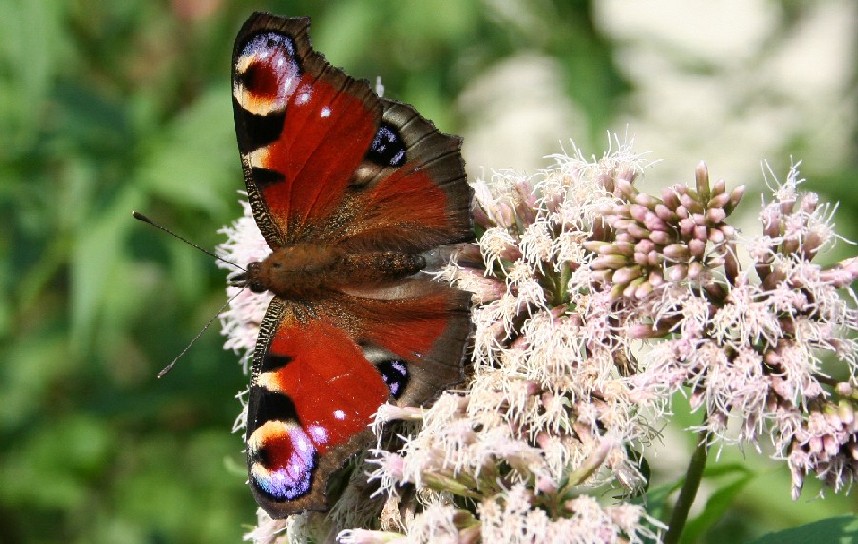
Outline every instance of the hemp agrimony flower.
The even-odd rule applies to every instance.
[[[710,181],[706,165],[698,164],[689,184],[672,184],[655,196],[639,190],[635,183],[651,165],[623,144],[599,160],[587,160],[579,153],[554,155],[554,166],[531,176],[505,170],[474,182],[478,245],[461,247],[437,276],[473,293],[474,350],[469,380],[459,392],[446,392],[428,409],[382,406],[377,415],[378,449],[358,462],[346,493],[331,514],[306,514],[275,522],[260,513],[260,526],[246,537],[257,542],[296,542],[311,534],[318,539],[338,535],[341,542],[648,542],[677,539],[699,480],[689,476],[671,520],[656,520],[637,499],[651,485],[642,464],[677,391],[687,394],[700,419],[698,452],[690,462],[702,468],[709,445],[772,443],[776,458],[787,461],[793,475],[793,498],[798,498],[805,478],[813,474],[838,491],[851,484],[858,468],[858,420],[856,416],[856,300],[848,286],[858,277],[858,258],[825,267],[813,261],[836,241],[832,207],[798,190],[801,182],[796,167],[779,183],[772,182],[772,196],[760,212],[761,231],[741,233],[729,222],[746,189]],[[229,349],[251,350],[267,300],[239,295],[222,318]],[[221,254],[239,262],[258,260],[267,249],[247,216],[229,228]]]

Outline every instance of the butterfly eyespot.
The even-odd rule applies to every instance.
[[[406,161],[405,145],[396,128],[384,122],[378,129],[365,158],[382,166],[391,167],[398,167],[404,165]]]
[[[241,53],[235,60],[235,75],[233,85],[234,97],[241,106],[257,116],[266,117],[279,112],[283,112],[300,79],[301,71],[292,39],[283,33],[272,31],[250,37],[242,49]]]
[[[388,387],[391,396],[395,399],[399,399],[409,382],[409,377],[407,365],[403,361],[397,360],[387,360],[376,364],[376,368],[380,373],[384,382]]]
[[[311,439],[300,426],[293,422],[283,421],[269,421],[254,431],[248,439],[248,454],[250,462],[250,478],[257,488],[276,500],[291,500],[306,494],[312,483],[312,476],[317,464],[316,451]]]

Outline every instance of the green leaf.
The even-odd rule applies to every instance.
[[[142,188],[171,202],[222,215],[235,201],[230,196],[243,187],[239,156],[236,148],[231,105],[231,91],[227,85],[218,85],[211,88],[172,122],[160,136],[153,141],[138,174],[136,182]]]
[[[16,451],[10,452],[5,469],[0,476],[0,496],[4,500],[44,507],[69,508],[80,503],[88,492],[92,482],[107,463],[115,437],[102,422],[88,415],[72,415],[42,425],[41,433],[32,435],[17,445]]]
[[[101,307],[107,299],[112,289],[121,289],[123,278],[116,274],[119,260],[123,258],[120,250],[121,242],[127,234],[129,229],[137,226],[131,217],[131,210],[137,208],[140,201],[139,191],[133,186],[125,186],[116,200],[96,218],[86,223],[78,234],[73,252],[74,260],[72,267],[73,286],[72,297],[72,333],[77,348],[83,348],[91,342],[94,328],[102,311]]]
[[[30,145],[42,126],[41,119],[47,113],[46,100],[55,73],[61,65],[65,36],[61,20],[63,3],[58,2],[18,0],[4,0],[0,5],[0,102],[0,156],[14,156]]]
[[[858,516],[846,515],[822,520],[786,530],[768,534],[754,541],[750,544],[795,544],[818,543],[852,543],[858,539]]]

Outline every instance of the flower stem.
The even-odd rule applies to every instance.
[[[690,460],[686,476],[669,522],[668,529],[663,540],[663,544],[675,544],[679,542],[683,530],[691,507],[695,499],[705,467],[708,453],[708,432],[703,430],[698,433],[698,444]]]

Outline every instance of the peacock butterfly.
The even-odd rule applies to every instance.
[[[275,519],[306,510],[327,509],[326,482],[348,457],[372,442],[368,425],[379,406],[389,401],[401,406],[416,406],[429,400],[443,388],[461,380],[461,363],[469,327],[469,295],[421,274],[430,252],[439,246],[471,241],[470,197],[458,138],[440,132],[410,106],[377,96],[365,81],[355,80],[331,65],[310,46],[308,18],[283,18],[255,12],[238,32],[233,55],[232,81],[235,128],[252,215],[272,252],[264,261],[251,263],[234,282],[255,292],[271,291],[274,295],[263,320],[253,356],[246,438],[249,484],[258,503]]]

